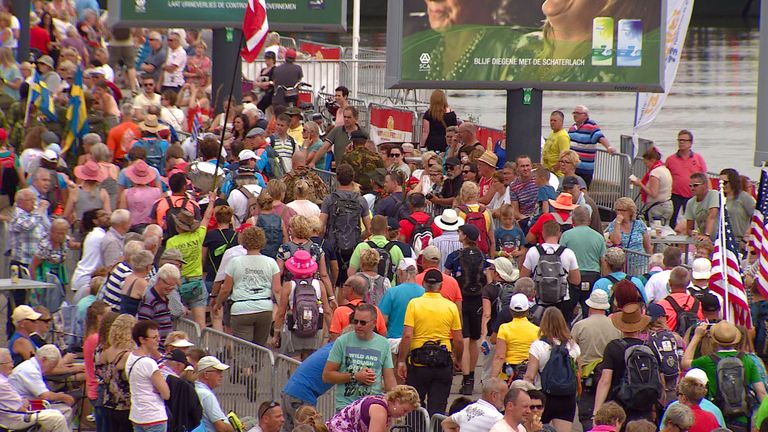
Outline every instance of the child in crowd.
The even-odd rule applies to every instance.
[[[558,195],[554,187],[549,184],[549,180],[551,173],[550,171],[542,167],[535,170],[534,175],[534,179],[535,183],[538,187],[538,191],[536,209],[534,216],[530,218],[529,227],[533,226],[541,215],[550,211],[549,201],[550,199],[555,200]]]
[[[496,243],[497,255],[509,258],[514,262],[522,255],[521,246],[525,244],[525,235],[519,226],[514,216],[514,210],[511,204],[504,204],[499,208],[500,226],[495,230],[494,235],[497,240]]]

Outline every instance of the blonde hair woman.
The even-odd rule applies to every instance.
[[[18,101],[20,97],[19,91],[23,83],[23,78],[18,66],[13,57],[11,49],[3,46],[0,50],[0,75],[3,79],[2,84],[2,94],[5,100],[0,106],[7,110],[14,101]]]
[[[581,354],[580,348],[571,335],[564,317],[561,311],[555,307],[548,307],[543,314],[539,330],[539,339],[530,346],[527,370],[524,379],[544,391],[547,397],[547,401],[541,419],[543,425],[551,422],[558,432],[570,432],[576,409],[576,383],[574,383],[573,393],[569,395],[559,395],[547,394],[547,389],[542,387],[540,375],[552,357],[553,350],[564,344],[573,363]]]
[[[614,203],[615,218],[607,227],[609,246],[618,246],[627,251],[633,251],[649,255],[653,252],[647,227],[645,223],[637,218],[637,207],[635,203],[631,198],[625,197],[621,197]],[[641,255],[629,253],[627,259],[627,273],[634,274],[632,271],[639,271],[641,274],[647,266],[647,258]]]
[[[131,336],[132,330],[137,320],[132,316],[127,314],[122,314],[115,319],[110,329],[108,338],[109,346],[102,353],[99,361],[105,388],[103,403],[110,431],[128,432],[132,430],[131,423],[128,418],[131,403],[130,398],[130,387],[125,368],[127,359],[131,351],[135,348],[135,344]]]
[[[457,209],[460,217],[466,222],[469,214],[478,213],[482,213],[485,220],[485,237],[484,239],[482,230],[477,242],[477,247],[486,255],[491,256],[490,254],[495,252],[495,240],[492,225],[492,214],[485,206],[479,203],[479,186],[473,182],[464,182],[461,187],[457,201]]]
[[[311,187],[309,183],[305,178],[297,180],[294,186],[294,200],[287,204],[288,208],[292,209],[296,214],[308,217],[320,215],[321,211],[318,205],[308,199],[311,192]],[[294,216],[291,220],[295,219]]]
[[[576,168],[580,161],[578,154],[572,150],[566,150],[561,152],[559,158],[559,170],[563,175],[563,177],[576,175]]]
[[[363,430],[374,431],[384,431],[390,429],[394,419],[404,417],[421,406],[419,395],[414,387],[406,385],[398,385],[384,395],[367,396],[357,400],[336,413],[326,424],[329,430],[337,432],[355,432]]]
[[[445,92],[438,89],[433,91],[430,97],[429,109],[424,113],[422,121],[422,132],[420,142],[420,146],[432,151],[445,152],[447,147],[446,133],[446,129],[451,126],[455,126],[459,123],[456,114],[450,109]]]
[[[367,282],[369,286],[368,292],[363,300],[367,303],[377,305],[385,293],[391,286],[390,280],[382,275],[378,274],[378,267],[381,256],[377,250],[370,248],[360,251],[360,271],[356,274],[364,278]]]

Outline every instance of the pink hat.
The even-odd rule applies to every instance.
[[[75,167],[74,172],[77,178],[84,180],[90,180],[98,182],[102,182],[106,179],[107,175],[103,173],[100,167],[95,161],[89,161],[82,165]]]
[[[294,255],[285,262],[285,268],[296,277],[307,276],[313,275],[318,270],[318,265],[312,258],[308,252],[304,250],[298,250]]]
[[[125,174],[132,183],[142,185],[148,184],[154,181],[156,177],[156,173],[147,163],[142,160],[138,160],[127,168],[126,167]]]

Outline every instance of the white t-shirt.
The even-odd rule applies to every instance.
[[[490,430],[499,420],[503,419],[503,416],[492,404],[480,398],[478,401],[469,405],[462,410],[450,416],[451,420],[458,424],[462,432],[484,432]]]
[[[659,183],[658,198],[655,199],[648,197],[648,203],[663,202],[671,199],[673,179],[671,173],[667,167],[662,165],[654,169],[650,172],[650,176],[658,179]]]
[[[578,265],[576,257],[574,253],[571,249],[566,248],[560,256],[560,261],[567,273],[573,270],[578,270]],[[533,273],[539,261],[540,255],[536,247],[532,247],[526,254],[523,266],[528,269]],[[561,245],[557,244],[543,243],[541,245],[543,249],[549,253],[553,253]],[[567,290],[563,300],[570,300],[569,291],[571,290]]]
[[[534,385],[539,389],[541,388],[540,374],[543,370],[550,358],[552,348],[546,341],[536,340],[531,346],[528,352],[539,360],[539,373],[536,377]],[[580,356],[581,353],[580,348],[576,342],[570,339],[567,344],[568,351],[571,358],[576,359]],[[553,341],[557,345],[561,342],[558,340]]]
[[[18,40],[15,36],[13,32],[19,30],[20,32],[21,27],[19,19],[15,16],[11,14],[11,22],[12,38],[10,41],[8,46],[13,49],[18,47]]]
[[[49,391],[45,383],[40,365],[36,358],[32,357],[16,366],[8,379],[10,383],[23,399],[33,399],[37,398],[42,394]]]
[[[77,292],[82,288],[89,285],[91,278],[91,274],[97,269],[103,265],[100,251],[102,241],[107,232],[101,227],[96,227],[90,232],[85,237],[82,248],[82,256],[72,276],[72,282],[71,284],[73,291]]]
[[[288,207],[294,210],[298,214],[306,217],[319,216],[321,212],[320,208],[314,203],[308,200],[302,200],[295,200],[287,204]]]
[[[126,362],[125,370],[129,380],[131,392],[131,404],[129,420],[138,424],[143,424],[167,421],[167,417],[164,401],[156,391],[151,380],[153,373],[159,369],[158,365],[155,360],[150,357],[143,357],[130,353]]]
[[[165,65],[173,65],[177,66],[176,70],[172,72],[164,71],[162,85],[169,87],[178,87],[183,86],[185,82],[184,80],[183,73],[187,63],[187,55],[184,49],[180,46],[174,50],[168,50],[168,54]]]
[[[247,254],[247,250],[241,245],[237,245],[225,251],[225,252],[220,263],[220,265],[215,277],[214,282],[222,282],[226,279],[226,274],[225,269],[227,268],[229,261],[235,257],[239,256],[243,256]]]
[[[234,228],[238,228],[243,221],[247,220],[250,216],[248,213],[248,197],[241,191],[236,188],[231,191],[227,201],[233,211],[235,216],[234,221]],[[262,187],[256,184],[250,184],[248,185],[244,185],[244,188],[256,197],[260,195]]]
[[[516,428],[511,427],[503,418],[495,423],[489,432],[527,432],[524,426],[521,424]]]
[[[133,106],[134,110],[140,110],[148,106],[160,106],[161,102],[161,96],[156,93],[152,93],[151,98],[147,97],[143,92],[133,99]]]
[[[665,298],[669,295],[670,291],[668,287],[669,277],[670,279],[671,270],[663,270],[652,275],[649,279],[645,286],[646,299],[648,303],[657,302]]]
[[[165,121],[169,125],[177,131],[186,131],[185,113],[178,107],[162,107],[160,112],[161,114],[161,120]]]

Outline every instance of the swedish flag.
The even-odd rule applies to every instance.
[[[34,82],[30,88],[29,99],[29,103],[34,104],[43,115],[50,121],[58,121],[58,117],[56,113],[53,94],[48,88],[46,82],[40,79],[39,73],[36,70]]]
[[[89,132],[88,117],[86,105],[85,96],[83,89],[83,70],[78,66],[73,85],[70,90],[70,95],[69,104],[66,116],[68,126],[68,130],[62,151],[66,152],[72,147],[76,140],[80,139]]]

